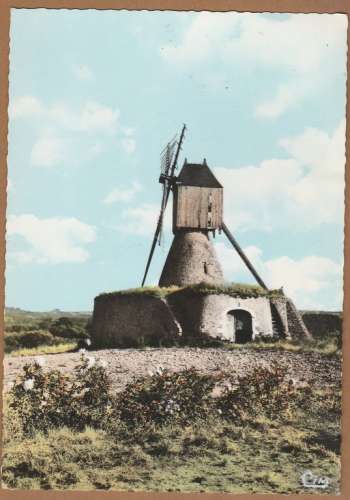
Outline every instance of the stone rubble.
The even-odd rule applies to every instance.
[[[154,372],[159,366],[176,371],[187,368],[194,367],[204,373],[212,373],[219,370],[227,371],[238,376],[248,372],[257,364],[262,364],[268,366],[275,361],[287,367],[288,375],[299,383],[311,383],[323,387],[341,381],[341,361],[337,358],[329,358],[313,352],[307,353],[298,353],[287,351],[264,350],[256,351],[243,347],[232,351],[219,348],[158,348],[136,349],[109,349],[90,351],[87,354],[106,362],[108,372],[112,380],[113,388],[117,391],[122,390],[128,382],[137,377],[147,375],[150,371]],[[58,369],[65,373],[70,373],[79,361],[81,354],[77,352],[46,355],[41,356],[46,362],[43,369]],[[4,391],[9,390],[17,375],[21,373],[24,364],[35,361],[35,356],[17,357],[5,356],[4,363]]]

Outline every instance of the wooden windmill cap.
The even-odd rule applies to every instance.
[[[218,181],[210,169],[207,164],[206,159],[204,158],[203,163],[188,163],[186,160],[177,178],[177,183],[184,185],[201,187],[216,188],[221,188],[223,187]]]

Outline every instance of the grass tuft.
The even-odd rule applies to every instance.
[[[154,287],[149,286],[145,287],[134,288],[128,289],[102,293],[97,296],[100,297],[107,297],[130,296],[146,296],[158,298],[164,298],[168,295],[172,293],[181,289],[181,288],[175,286],[169,287],[160,287],[156,286]]]
[[[235,297],[245,298],[260,297],[284,297],[282,289],[270,290],[266,290],[260,286],[240,283],[229,283],[222,285],[214,285],[203,282],[195,285],[190,285],[172,293],[183,293],[195,295],[218,294],[223,294]]]

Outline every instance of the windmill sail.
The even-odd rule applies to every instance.
[[[158,240],[159,245],[161,245],[162,238],[163,232],[163,220],[164,212],[166,207],[169,187],[169,180],[168,178],[174,156],[176,146],[177,144],[176,135],[167,145],[164,149],[161,154],[161,173],[164,177],[163,192],[161,205],[160,220],[160,226]]]
[[[175,135],[174,137],[166,146],[161,153],[161,173],[164,175],[168,176],[169,174],[177,143],[177,138]]]

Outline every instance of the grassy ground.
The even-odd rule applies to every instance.
[[[306,341],[294,341],[280,340],[272,342],[265,341],[263,342],[255,342],[244,344],[226,344],[225,347],[229,350],[243,348],[247,348],[255,350],[269,350],[288,351],[301,353],[316,352],[322,355],[331,357],[334,356],[338,357],[341,356],[341,340],[340,335],[337,331],[334,335],[330,334],[321,339],[317,339]]]
[[[215,347],[222,347],[228,350],[250,349],[258,351],[261,350],[270,350],[302,353],[315,352],[328,357],[341,357],[341,349],[339,341],[339,334],[332,336],[328,336],[322,339],[316,339],[312,341],[302,342],[281,340],[272,342],[255,342],[244,344],[221,343]],[[67,341],[59,344],[50,346],[46,345],[42,345],[34,348],[22,348],[13,350],[9,354],[12,356],[30,356],[44,354],[54,354],[68,352],[77,348],[77,341]],[[186,345],[178,345],[178,347],[186,347]],[[206,344],[201,347],[208,347]]]
[[[67,352],[71,351],[77,348],[77,342],[66,342],[51,346],[43,345],[33,348],[23,348],[15,350],[10,353],[11,356],[33,356],[47,354],[55,354]]]
[[[330,478],[330,486],[323,493],[338,493],[340,468],[339,449],[339,423],[337,419],[323,420],[321,407],[314,412],[299,412],[283,422],[269,419],[263,416],[247,420],[245,425],[238,425],[218,419],[205,425],[172,426],[137,434],[117,433],[112,435],[104,431],[87,428],[84,432],[76,433],[66,428],[50,431],[48,435],[37,434],[33,438],[20,441],[13,440],[6,444],[3,472],[5,487],[27,489],[76,489],[80,490],[103,489],[142,491],[216,491],[238,493],[311,493],[300,483],[300,475],[306,470],[311,470],[317,475],[325,475]]]

